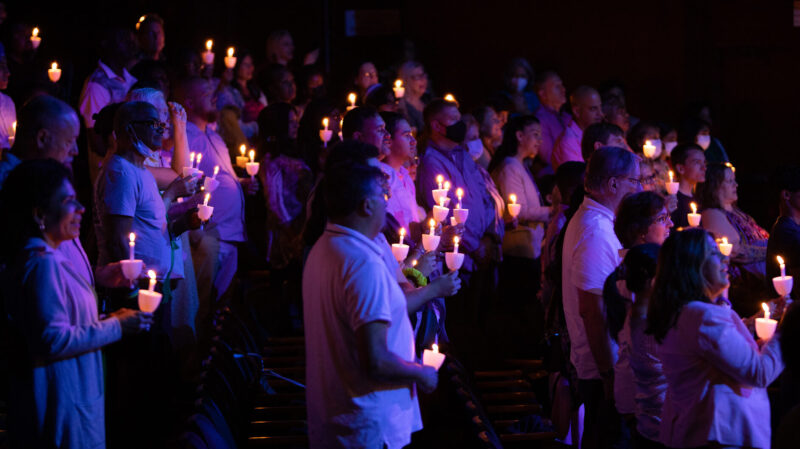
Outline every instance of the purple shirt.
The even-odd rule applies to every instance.
[[[228,150],[222,138],[214,131],[207,126],[205,133],[194,124],[188,121],[187,126],[187,134],[191,151],[203,154],[199,169],[207,176],[213,175],[215,165],[220,167],[216,180],[220,183],[218,187],[211,195],[209,205],[214,207],[213,215],[205,227],[205,232],[215,234],[219,240],[231,242],[245,242],[244,194],[238,178],[232,166]]]
[[[551,160],[554,170],[561,164],[568,161],[575,161],[584,162],[581,149],[581,141],[583,136],[583,132],[574,120],[572,120],[558,139],[553,150]]]
[[[495,203],[489,192],[484,178],[475,163],[466,150],[458,147],[449,153],[443,152],[432,146],[428,146],[418,168],[417,181],[421,199],[425,208],[430,211],[435,205],[431,191],[439,187],[435,178],[441,174],[452,186],[448,194],[451,200],[451,209],[456,206],[457,200],[455,193],[457,188],[463,188],[462,208],[469,209],[469,213],[460,247],[466,255],[464,265],[464,269],[471,272],[474,266],[470,254],[478,248],[480,240],[485,234],[494,230],[495,218]]]
[[[558,112],[542,104],[536,111],[535,116],[540,122],[542,134],[542,143],[539,150],[539,155],[541,159],[550,163],[553,150],[557,139],[563,132],[565,128],[561,117]]]

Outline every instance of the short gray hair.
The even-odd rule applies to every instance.
[[[633,153],[625,149],[617,147],[607,146],[599,149],[593,152],[588,161],[586,174],[584,185],[587,192],[600,192],[603,188],[603,183],[610,178],[617,177],[627,174],[639,160],[639,157]]]

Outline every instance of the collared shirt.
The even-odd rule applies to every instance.
[[[661,416],[660,442],[669,447],[698,447],[715,441],[723,446],[770,448],[770,405],[766,387],[777,378],[784,368],[777,334],[760,348],[736,312],[727,307],[698,301],[693,301],[683,306],[676,323],[667,333],[662,343],[658,347],[658,354],[668,386]]]
[[[586,196],[578,210],[569,222],[564,238],[562,264],[562,282],[564,314],[571,341],[570,360],[576,368],[579,379],[600,379],[599,370],[590,349],[583,320],[580,316],[578,289],[601,296],[606,278],[612,273],[621,262],[619,252],[622,247],[614,231],[614,213],[603,205]],[[611,338],[607,336],[612,354],[612,363],[616,363],[617,347]]]
[[[563,163],[569,161],[575,161],[584,162],[581,149],[581,144],[583,132],[573,119],[559,137],[554,146],[551,159],[554,170]]]
[[[109,104],[125,101],[127,95],[130,88],[138,81],[127,70],[123,68],[123,75],[119,76],[106,65],[102,61],[98,61],[98,66],[95,70],[86,80],[81,93],[78,108],[85,124],[86,128],[94,128],[94,121],[93,115],[97,113]]]
[[[100,266],[116,261],[111,258],[111,237],[105,228],[109,216],[115,215],[133,218],[132,231],[136,234],[135,249],[135,258],[142,260],[149,269],[154,269],[161,280],[171,270],[171,279],[180,279],[184,278],[182,254],[179,239],[174,241],[176,248],[173,253],[167,223],[166,210],[154,177],[147,168],[138,166],[114,153],[103,167],[95,187],[95,225],[99,249],[98,262]]]
[[[542,134],[542,142],[539,151],[539,157],[548,163],[551,163],[552,154],[556,141],[563,132],[565,128],[561,115],[556,111],[543,104],[535,111],[535,116],[540,122]]]
[[[389,175],[391,196],[387,204],[387,212],[393,216],[399,223],[403,227],[408,230],[410,222],[420,222],[419,209],[416,200],[416,189],[406,168],[401,166],[396,170],[387,164],[381,163],[381,168],[383,172]]]
[[[219,166],[220,170],[216,178],[220,183],[218,187],[211,195],[209,205],[214,207],[213,215],[204,228],[205,232],[215,234],[220,240],[232,242],[241,242],[245,241],[244,193],[238,177],[232,165],[228,150],[222,138],[207,126],[205,132],[192,123],[187,121],[187,135],[191,151],[199,153],[203,155],[199,168],[207,176],[213,175],[214,167]]]
[[[385,383],[371,377],[366,371],[358,349],[357,330],[368,323],[383,322],[388,324],[387,349],[405,361],[413,362],[415,358],[413,331],[408,318],[406,300],[394,274],[390,272],[383,260],[381,247],[364,235],[352,229],[329,223],[324,233],[310,251],[304,270],[303,280],[304,321],[306,332],[306,377],[310,447],[315,448],[353,447],[400,448],[410,443],[411,433],[422,428],[415,386]]]
[[[0,93],[0,148],[10,148],[9,137],[10,136],[14,135],[13,123],[17,121],[15,105],[11,97],[1,92]]]
[[[467,255],[464,262],[464,270],[471,271],[475,268],[470,254],[478,248],[481,238],[488,233],[493,232],[496,219],[495,203],[487,188],[486,181],[480,172],[477,165],[470,156],[467,151],[459,147],[448,153],[439,150],[433,146],[429,146],[419,166],[417,178],[418,184],[418,197],[427,210],[431,210],[435,204],[431,191],[438,188],[436,180],[437,175],[441,175],[452,184],[447,196],[451,199],[450,208],[455,208],[458,201],[456,197],[456,189],[460,187],[465,191],[462,200],[462,208],[470,210],[465,224],[463,237],[460,246]]]

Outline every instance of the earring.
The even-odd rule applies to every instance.
[[[45,226],[44,222],[42,222],[38,224],[40,231],[44,231],[45,230]]]

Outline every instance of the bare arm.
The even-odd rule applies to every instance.
[[[387,344],[387,332],[390,325],[383,321],[376,321],[365,324],[355,331],[359,348],[359,352],[363,367],[371,377],[381,381],[395,383],[399,385],[407,385],[418,382],[424,391],[431,391],[435,389],[437,381],[437,374],[435,369],[412,362],[405,361],[389,350]]]
[[[180,104],[173,102],[169,102],[170,115],[173,127],[173,138],[175,143],[171,165],[172,170],[177,174],[181,174],[184,167],[189,165],[189,155],[190,151],[186,129],[186,112]]]
[[[578,288],[579,302],[579,315],[583,321],[591,352],[601,373],[610,371],[613,367],[612,362],[613,358],[609,342],[607,325],[604,319],[602,303],[602,296],[579,289]]]

